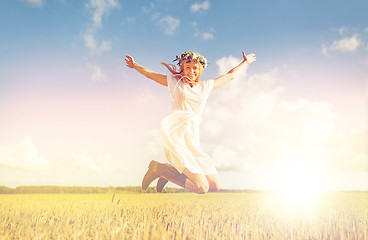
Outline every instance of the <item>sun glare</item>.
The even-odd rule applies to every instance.
[[[319,179],[317,173],[299,164],[296,165],[291,165],[287,167],[283,168],[279,175],[278,187],[277,187],[280,192],[283,202],[288,209],[301,208],[309,208],[312,203],[315,199],[316,195],[320,190],[318,183]]]

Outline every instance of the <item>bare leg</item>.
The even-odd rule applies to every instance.
[[[210,187],[207,179],[205,175],[201,174],[195,174],[191,172],[190,172],[187,168],[183,170],[183,174],[188,177],[187,178],[185,184],[185,188],[193,192],[200,194],[204,194],[208,192]]]
[[[155,178],[160,177],[160,178],[157,184],[157,188],[158,192],[162,192],[165,185],[168,181],[172,182],[193,192],[200,194],[206,193],[210,190],[214,191],[219,189],[218,179],[217,175],[208,175],[206,176],[202,174],[195,174],[186,169],[185,168],[182,174],[177,171],[174,167],[168,164],[157,164],[156,166],[160,169],[157,174],[146,174],[144,179],[149,179],[146,176],[154,176]],[[150,177],[151,181],[153,181],[153,177]],[[143,180],[143,182],[149,182],[144,180]]]
[[[217,191],[221,189],[220,185],[220,181],[218,175],[216,174],[212,175],[206,175],[206,178],[209,184],[209,191]]]
[[[221,187],[218,175],[216,174],[212,175],[207,175],[205,176],[209,185],[209,190],[207,191],[218,191],[222,188]],[[157,191],[162,193],[163,189],[168,181],[163,177],[161,177],[157,183]],[[189,180],[191,182],[187,183],[186,183],[191,190],[191,191],[195,192],[194,190],[194,186],[193,182]],[[167,163],[166,165],[168,165]],[[190,190],[189,188],[188,190]]]

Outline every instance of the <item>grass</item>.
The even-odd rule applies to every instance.
[[[44,194],[0,195],[0,240],[7,239],[279,239],[368,239],[368,192],[322,193],[307,202],[285,202],[282,196],[275,193],[253,192],[251,193],[214,193],[203,195],[197,195],[189,193],[176,194]]]

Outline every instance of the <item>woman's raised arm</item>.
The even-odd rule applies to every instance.
[[[162,85],[167,86],[168,86],[167,81],[167,76],[165,75],[159,74],[155,72],[136,63],[133,58],[129,55],[126,55],[126,57],[125,61],[128,67],[134,69],[146,77]]]
[[[256,59],[255,55],[254,53],[247,55],[242,50],[243,57],[243,61],[238,65],[232,69],[227,73],[226,74],[215,79],[214,80],[214,85],[213,89],[215,89],[222,86],[228,82],[232,80],[233,80],[235,72],[236,72],[242,67],[246,64],[247,65],[255,61]]]

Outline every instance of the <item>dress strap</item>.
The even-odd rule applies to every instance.
[[[187,77],[180,74],[174,74],[173,77],[177,76],[181,76],[181,77],[177,82],[173,90],[174,92],[176,88],[180,81],[185,77]]]

